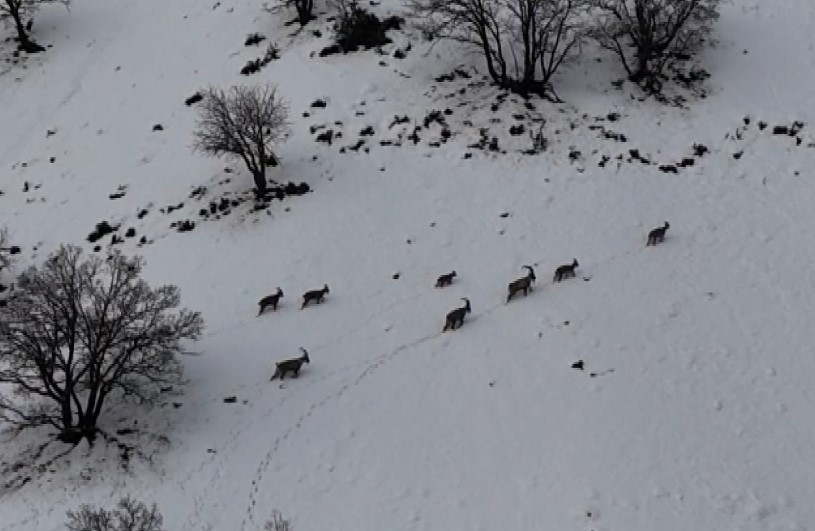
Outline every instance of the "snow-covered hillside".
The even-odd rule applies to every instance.
[[[120,226],[121,250],[145,256],[149,282],[179,284],[185,306],[202,311],[208,330],[184,357],[187,391],[159,409],[114,406],[104,419],[107,431],[137,426],[140,451],[123,471],[114,445],[81,446],[42,470],[14,472],[28,483],[0,494],[0,530],[59,531],[66,512],[82,503],[113,505],[124,493],[160,505],[168,531],[257,531],[277,508],[300,530],[802,531],[814,528],[815,344],[815,251],[814,123],[815,4],[808,0],[732,0],[723,8],[715,47],[704,53],[708,95],[682,109],[632,97],[636,91],[610,85],[620,74],[612,57],[590,53],[556,80],[564,105],[505,96],[482,81],[479,62],[454,44],[428,44],[407,28],[382,50],[320,58],[316,53],[331,40],[326,15],[300,36],[253,1],[75,0],[70,12],[51,6],[36,17],[36,39],[54,46],[23,65],[4,64],[0,78],[0,220],[23,250],[17,266],[38,263],[61,242],[82,244],[101,220]],[[240,165],[202,158],[189,150],[196,113],[183,101],[201,87],[275,81],[290,102],[293,125],[273,179],[308,183],[314,192],[285,200],[254,214],[246,202],[218,220],[200,216],[211,200],[243,194],[252,181]],[[281,58],[251,77],[238,72],[264,49],[242,44],[249,32],[260,32],[281,49]],[[301,345],[312,355],[297,380],[269,383],[274,361],[297,355]],[[505,305],[506,285],[533,264],[540,278],[533,293]],[[530,137],[507,132],[521,122],[529,132],[542,124],[550,147],[540,156],[523,155]],[[460,331],[441,333],[445,316],[466,296],[474,307]],[[440,111],[453,137],[441,144],[438,122],[420,131],[417,143],[406,138],[433,110]],[[280,309],[256,318],[258,299],[280,286],[285,293]],[[300,311],[300,294],[328,283],[331,291],[323,304]],[[663,245],[645,248],[646,232],[668,220],[672,224]],[[553,284],[554,267],[578,258],[577,278]],[[0,461],[10,462],[35,438],[5,442]],[[480,141],[483,127],[505,153],[469,147]],[[455,268],[459,276],[450,288],[434,289],[436,277]],[[805,124],[797,137],[773,134],[775,125]],[[399,12],[399,0],[370,8],[380,14]],[[330,145],[314,140],[327,129],[343,134]],[[171,223],[194,220],[195,230],[180,233]]]

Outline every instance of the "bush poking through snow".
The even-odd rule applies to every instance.
[[[584,22],[589,0],[408,0],[409,9],[419,26],[429,37],[453,40],[475,47],[484,58],[490,76],[496,85],[523,95],[536,94],[557,99],[552,87],[552,78],[563,63],[579,54],[581,40],[585,33]]]
[[[32,26],[34,13],[44,4],[60,3],[68,7],[70,2],[69,0],[0,0],[0,19],[9,19],[16,29],[19,48],[27,53],[37,53],[46,50],[42,46],[33,41],[30,36],[30,31]]]
[[[250,75],[258,72],[272,61],[280,58],[280,54],[278,49],[275,44],[271,43],[267,47],[264,55],[253,60],[248,61],[245,66],[241,69],[240,73],[243,75]]]
[[[244,46],[252,46],[256,45],[265,40],[265,36],[261,35],[261,34],[256,32],[248,35],[245,40]]]
[[[163,524],[163,518],[154,503],[151,508],[142,502],[134,500],[128,496],[119,501],[115,509],[109,510],[84,504],[76,511],[67,511],[68,521],[65,526],[70,531],[165,531]]]
[[[368,49],[390,43],[391,41],[385,33],[391,29],[400,29],[403,19],[394,16],[381,20],[374,14],[360,7],[355,0],[337,0],[335,4],[338,12],[338,20],[335,26],[335,37],[336,45],[344,52],[352,52],[361,48]]]
[[[288,520],[284,519],[282,515],[279,511],[275,510],[272,514],[272,520],[267,521],[264,527],[264,531],[293,531]]]
[[[59,430],[58,439],[77,444],[83,437],[92,442],[99,430],[98,422],[109,399],[114,395],[149,401],[159,395],[160,387],[179,382],[181,367],[176,358],[182,340],[196,339],[204,327],[200,314],[183,309],[174,313],[181,299],[176,286],[149,287],[140,277],[145,262],[139,257],[128,258],[116,250],[105,259],[95,256],[83,260],[81,248],[74,246],[61,246],[40,267],[32,266],[17,277],[15,293],[0,310],[0,382],[14,389],[14,395],[0,395],[0,418],[21,429],[49,425]]]
[[[199,121],[194,134],[193,149],[209,156],[219,157],[223,156],[241,158],[254,178],[256,195],[264,196],[267,190],[266,171],[269,166],[276,166],[278,161],[272,150],[273,146],[284,139],[288,131],[288,107],[273,84],[251,86],[234,86],[226,92],[215,88],[209,88],[199,107]]]
[[[617,55],[630,80],[639,84],[650,93],[660,93],[662,86],[663,71],[671,62],[690,58],[704,46],[715,22],[718,18],[718,10],[721,0],[590,0],[596,10],[596,22],[592,35],[601,46]]]

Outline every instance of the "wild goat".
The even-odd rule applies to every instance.
[[[275,312],[277,309],[279,300],[283,297],[283,292],[279,286],[276,293],[265,297],[258,302],[259,310],[258,317],[264,312],[267,307],[272,307]]]
[[[565,278],[575,277],[575,269],[579,266],[577,259],[574,259],[572,264],[568,264],[562,265],[557,268],[555,272],[553,282],[559,282]]]
[[[652,246],[664,241],[666,230],[670,228],[670,224],[666,221],[662,227],[655,228],[649,232],[646,246]]]
[[[318,290],[313,290],[306,292],[303,296],[303,301],[301,309],[305,308],[309,303],[313,301],[318,304],[323,302],[324,296],[329,293],[329,288],[326,283],[322,289]]]
[[[436,288],[440,288],[446,286],[452,285],[453,278],[457,276],[455,269],[449,273],[439,276],[435,285]]]
[[[448,329],[453,330],[462,326],[466,315],[467,314],[471,313],[471,307],[469,299],[465,298],[461,299],[465,302],[465,306],[453,310],[446,315],[446,322],[443,331],[447,331]]]
[[[300,347],[300,349],[303,353],[302,357],[276,362],[276,370],[269,381],[273,381],[278,375],[281,380],[284,379],[287,372],[292,372],[295,378],[299,376],[299,371],[303,363],[310,363],[308,352],[304,348]]]
[[[536,280],[535,272],[531,266],[526,265],[521,267],[528,269],[528,272],[526,276],[515,280],[508,285],[508,291],[507,304],[512,299],[515,294],[522,291],[525,297],[532,288],[532,285]]]

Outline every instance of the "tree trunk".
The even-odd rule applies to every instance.
[[[263,163],[257,171],[253,172],[253,176],[255,185],[255,191],[257,196],[261,197],[265,195],[267,191],[267,184],[265,174],[265,163]]]
[[[37,53],[45,51],[43,47],[30,39],[23,23],[19,9],[9,9],[10,15],[12,16],[18,35],[19,48],[27,53]]]
[[[295,3],[295,5],[298,15],[298,21],[301,27],[306,25],[313,18],[312,16],[313,2],[310,0],[300,0]]]
[[[69,400],[70,400],[70,397],[66,397],[61,407],[61,421],[63,432],[69,432],[73,430],[73,414]]]

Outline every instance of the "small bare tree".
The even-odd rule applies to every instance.
[[[277,166],[277,158],[272,151],[272,146],[283,140],[288,131],[288,107],[272,83],[260,86],[234,86],[227,92],[214,88],[208,88],[200,105],[200,119],[194,134],[193,149],[214,157],[226,156],[237,157],[242,159],[253,176],[256,193],[260,196],[264,195],[267,189],[266,172],[268,166]]]
[[[267,521],[264,527],[264,531],[291,531],[291,527],[289,521],[285,519],[279,511],[274,510],[272,514],[272,520]]]
[[[86,504],[81,505],[77,511],[67,511],[68,521],[65,525],[69,531],[164,531],[163,518],[155,504],[149,507],[142,502],[134,500],[128,496],[119,501],[116,508],[111,510],[96,507]]]
[[[92,441],[98,431],[98,421],[108,398],[116,391],[148,401],[155,397],[161,387],[179,382],[181,367],[176,358],[182,340],[198,338],[204,325],[200,314],[183,309],[174,315],[169,312],[179,306],[179,292],[176,286],[163,286],[152,290],[141,277],[143,259],[129,258],[116,251],[106,259],[93,256],[83,261],[81,248],[63,245],[47,259],[42,268],[31,267],[16,278],[16,289],[0,312],[0,383],[11,385],[17,397],[0,396],[0,418],[20,428],[50,425],[58,429],[60,440],[75,443],[84,438]]]
[[[660,76],[671,60],[689,58],[701,48],[712,31],[713,24],[718,18],[718,10],[721,0],[591,0],[597,11],[597,24],[592,33],[600,46],[613,52],[618,56],[630,80],[641,84],[650,92],[658,92],[661,88]]]
[[[267,4],[264,6],[267,11],[271,13],[275,12],[282,8],[295,8],[297,15],[297,21],[301,27],[306,25],[315,18],[313,14],[314,4],[314,0],[274,0],[274,4],[270,6]]]
[[[458,41],[476,47],[484,57],[489,75],[497,85],[522,94],[533,93],[553,96],[552,78],[565,61],[578,53],[583,35],[587,0],[408,0],[409,9],[427,35]]]
[[[27,53],[35,53],[44,51],[43,47],[32,40],[29,33],[32,22],[32,16],[42,5],[46,4],[57,3],[69,6],[71,0],[0,0],[0,18],[4,18],[11,19],[15,27],[20,48]]]

